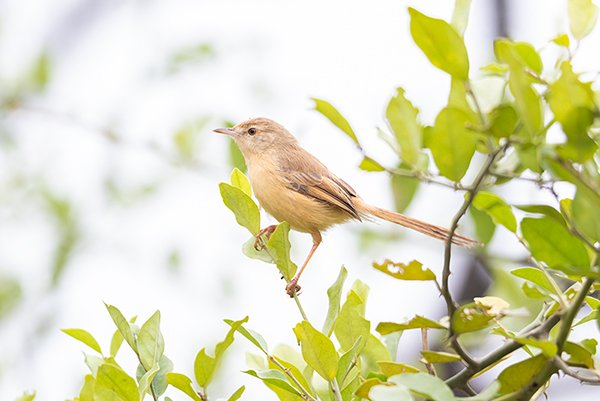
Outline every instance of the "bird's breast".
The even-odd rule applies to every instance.
[[[279,221],[287,221],[294,230],[305,232],[322,231],[335,224],[341,223],[349,219],[348,215],[340,210],[315,199],[300,193],[291,189],[281,172],[265,163],[248,163],[249,178],[255,195],[262,207],[271,215]]]

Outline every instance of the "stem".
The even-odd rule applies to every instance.
[[[565,361],[558,357],[554,357],[553,361],[556,366],[565,374],[574,378],[585,384],[600,385],[600,376],[595,371],[587,370],[597,376],[595,377],[585,376],[573,370],[569,367]]]
[[[303,398],[308,401],[318,401],[308,393],[308,392],[290,371],[290,370],[281,364],[276,358],[269,354],[268,353],[267,358],[277,366],[282,372],[288,376],[293,383],[297,386],[301,393]]]
[[[560,357],[572,326],[573,322],[585,299],[594,281],[594,278],[586,278],[578,294],[564,316],[556,341],[558,349],[557,353]]]
[[[334,396],[335,401],[343,401],[342,397],[341,396],[341,392],[336,378],[335,378],[330,382],[332,391]]]
[[[477,366],[468,366],[460,372],[445,381],[452,388],[459,388],[469,381],[472,376],[498,361],[507,355],[524,346],[514,340],[510,340],[502,346],[477,361]],[[560,320],[560,316],[555,314],[539,325],[536,326],[521,336],[527,337],[533,337],[535,338],[548,333]]]
[[[452,239],[458,226],[460,219],[464,216],[481,186],[484,179],[488,174],[490,169],[498,156],[506,150],[510,143],[506,142],[505,144],[489,155],[486,162],[475,179],[473,184],[468,191],[468,194],[461,207],[454,217],[450,226],[448,237],[445,242],[444,265],[442,275],[442,295],[446,302],[448,310],[448,314],[451,318],[457,306],[453,299],[449,289],[450,263],[451,259]]]
[[[422,352],[423,351],[428,351],[428,332],[427,328],[421,328]],[[426,361],[425,365],[430,375],[437,376],[434,366],[430,363]]]
[[[304,320],[308,322],[308,319],[306,314],[295,291],[294,290],[293,297],[293,298],[303,319]]]

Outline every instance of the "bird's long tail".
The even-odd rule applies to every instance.
[[[416,231],[437,239],[444,241],[446,241],[450,233],[448,229],[421,221],[417,219],[401,214],[389,211],[366,203],[360,199],[357,206],[360,212],[366,213],[385,220]],[[452,243],[464,247],[470,248],[479,245],[479,242],[457,233],[452,236]]]

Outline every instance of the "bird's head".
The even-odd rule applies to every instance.
[[[217,128],[212,131],[224,134],[231,136],[235,141],[247,160],[252,157],[266,152],[270,150],[277,150],[278,147],[296,143],[296,138],[280,124],[272,120],[265,118],[253,118],[240,123],[231,128]]]

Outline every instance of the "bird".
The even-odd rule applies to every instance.
[[[376,217],[416,231],[437,239],[446,241],[450,235],[450,230],[405,215],[374,206],[364,201],[350,185],[330,171],[324,164],[302,147],[296,138],[282,125],[268,118],[260,117],[244,121],[230,128],[215,128],[214,132],[230,136],[238,146],[246,162],[249,181],[254,193],[262,208],[279,222],[286,221],[293,230],[310,234],[314,243],[300,268],[286,286],[287,295],[293,296],[301,289],[297,282],[322,241],[322,232],[335,225],[353,220],[362,221]],[[479,242],[460,234],[454,232],[450,241],[454,244],[465,247],[475,247]],[[262,236],[270,237],[278,225],[271,225],[260,230],[256,236],[255,247],[262,246]]]

